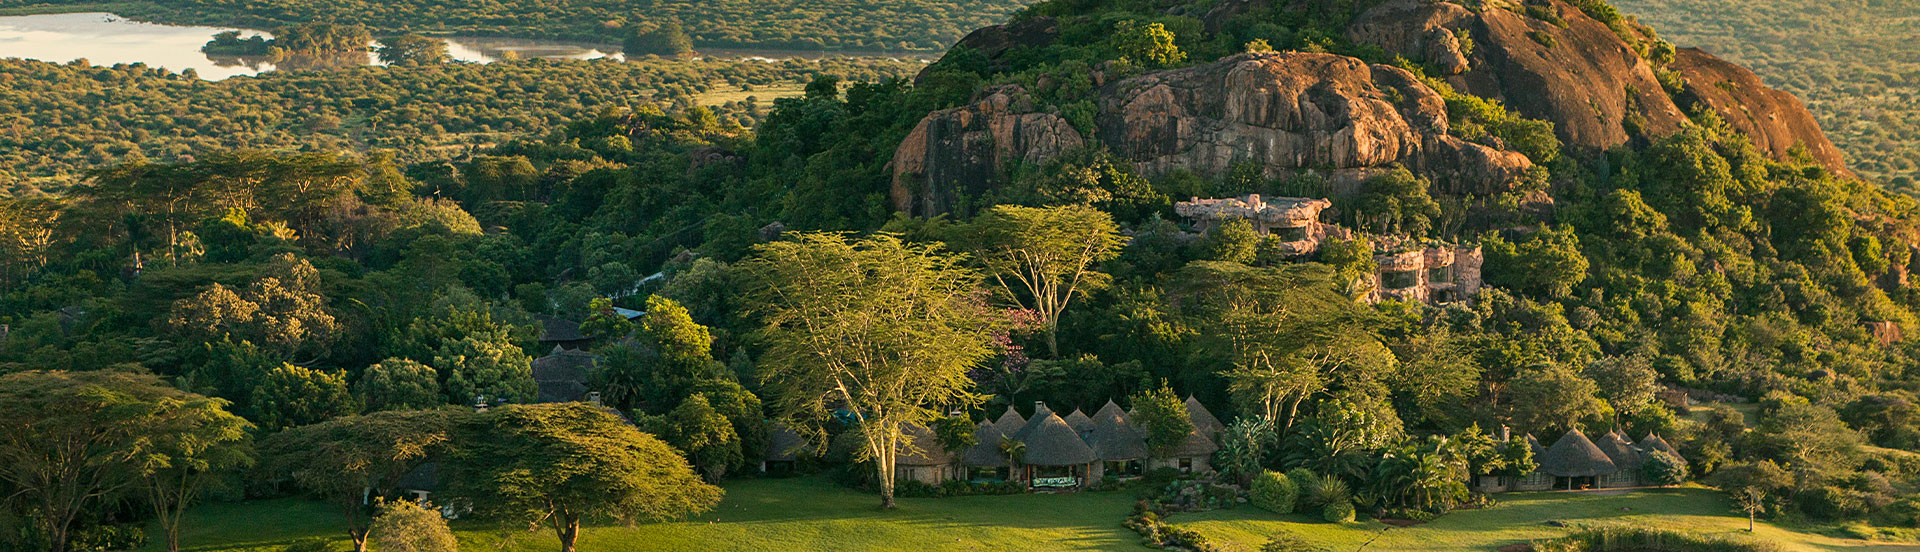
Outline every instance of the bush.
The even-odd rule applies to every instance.
[[[1859,518],[1866,513],[1866,504],[1857,491],[1829,486],[1821,486],[1797,493],[1797,502],[1802,512],[1814,518],[1826,521],[1839,521]]]
[[[1186,475],[1177,468],[1171,467],[1163,467],[1150,470],[1145,474],[1143,478],[1145,482],[1154,487],[1158,487],[1163,486],[1173,481],[1181,479]]]
[[[1256,477],[1251,486],[1250,501],[1256,506],[1280,514],[1292,513],[1300,494],[1299,486],[1285,475],[1275,471],[1267,471]]]
[[[1327,504],[1322,510],[1322,517],[1325,521],[1337,523],[1347,523],[1355,521],[1356,517],[1355,508],[1351,502],[1345,500]]]
[[[1328,552],[1326,548],[1313,544],[1288,531],[1283,530],[1270,536],[1267,542],[1261,547],[1260,552]]]
[[[1534,543],[1533,550],[1539,552],[1681,551],[1690,552],[1776,552],[1780,548],[1770,543],[1746,543],[1695,535],[1677,531],[1615,526],[1580,530],[1566,537]]]
[[[1688,469],[1684,460],[1672,454],[1657,450],[1648,451],[1642,466],[1643,474],[1649,483],[1662,486],[1678,485],[1685,482],[1688,477]]]
[[[1350,502],[1352,497],[1349,487],[1343,480],[1331,475],[1317,475],[1308,477],[1301,481],[1301,493],[1300,506],[1307,508],[1321,508],[1333,504]]]
[[[142,527],[135,525],[97,525],[76,530],[69,538],[70,548],[77,551],[130,550],[144,546],[147,542],[147,535]]]
[[[935,498],[942,497],[947,495],[944,488],[915,480],[902,480],[895,483],[894,496],[908,498]]]

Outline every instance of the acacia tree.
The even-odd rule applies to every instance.
[[[385,494],[408,472],[449,441],[456,408],[438,410],[390,411],[334,419],[311,425],[295,427],[268,437],[260,446],[264,470],[333,504],[341,510],[356,552],[366,552],[370,510],[364,499],[367,493]]]
[[[850,411],[861,427],[863,446],[856,457],[874,460],[882,506],[893,508],[894,461],[903,448],[902,428],[909,424],[925,425],[948,408],[978,404],[968,372],[990,356],[992,335],[1002,324],[980,299],[979,276],[961,265],[961,257],[942,252],[937,245],[907,244],[894,236],[882,234],[851,241],[841,234],[812,233],[754,247],[757,255],[740,266],[754,284],[752,295],[763,326],[756,335],[767,347],[760,360],[766,384],[779,390],[774,406],[785,417],[803,421],[824,419],[833,408]]]
[[[545,523],[555,531],[562,552],[574,552],[582,519],[651,520],[671,519],[709,510],[721,500],[722,490],[702,481],[673,448],[638,429],[609,410],[580,402],[532,405],[511,405],[467,418],[458,427],[460,447],[454,451],[452,469],[453,494],[470,500],[477,511],[503,519],[525,520],[533,528]]]
[[[136,370],[115,368],[88,372],[28,371],[0,376],[0,480],[12,493],[11,499],[26,502],[48,550],[63,552],[69,549],[69,530],[75,518],[106,498],[137,489],[144,483],[176,499],[166,505],[174,512],[169,530],[178,528],[177,508],[192,496],[199,479],[196,474],[164,483],[148,478],[197,473],[228,462],[212,460],[227,454],[244,424],[223,411],[221,402],[172,388],[153,375]],[[204,466],[194,459],[209,460]]]
[[[208,485],[218,481],[218,474],[251,466],[255,461],[248,430],[253,426],[245,420],[225,410],[226,401],[189,394],[158,398],[159,418],[148,429],[153,432],[153,452],[143,459],[141,486],[165,534],[167,552],[180,551],[180,527],[185,511]]]
[[[1046,336],[1050,356],[1058,358],[1057,334],[1060,315],[1072,301],[1108,285],[1110,276],[1095,269],[1095,264],[1117,257],[1124,243],[1111,216],[1086,204],[1075,204],[1043,208],[1002,205],[991,208],[972,223],[975,257],[990,276],[1000,297],[1018,308],[1032,311]]]

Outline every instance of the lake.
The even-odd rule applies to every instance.
[[[137,62],[178,72],[193,69],[201,78],[213,80],[274,70],[277,66],[269,60],[206,56],[199,49],[217,33],[235,29],[245,37],[271,34],[257,30],[214,27],[169,25],[132,21],[108,12],[0,16],[0,56],[63,63],[82,58],[99,67]],[[455,61],[489,63],[510,55],[524,59],[569,59],[622,58],[619,46],[567,41],[486,37],[438,37],[448,42],[449,54]],[[832,55],[891,57],[929,61],[934,56],[924,53],[842,53],[709,49],[701,51],[700,56],[717,59],[746,59],[772,61],[796,58],[815,59]],[[380,64],[370,52],[366,64]],[[351,59],[346,64],[357,66],[359,59]]]

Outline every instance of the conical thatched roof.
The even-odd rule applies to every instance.
[[[768,461],[794,461],[806,446],[805,440],[785,424],[775,423],[770,423],[769,438],[769,445],[766,451],[764,459]]]
[[[1009,437],[1013,430],[1020,426],[1004,426],[991,422],[982,422],[977,425],[975,434],[976,444],[968,448],[962,455],[962,462],[969,466],[984,467],[1002,467],[1008,465],[1008,459],[999,448],[1003,438]]]
[[[1546,454],[1546,448],[1533,434],[1529,433],[1524,436],[1536,462]]]
[[[1672,455],[1677,458],[1681,458],[1678,452],[1672,446],[1659,436],[1650,432],[1639,442],[1638,447],[1644,451],[1660,451]]]
[[[1086,439],[1098,459],[1108,461],[1143,459],[1149,457],[1149,452],[1144,435],[1138,430],[1130,425],[1117,407],[1109,401],[1108,408],[1102,408],[1093,420],[1093,426]]]
[[[1025,454],[1021,460],[1023,464],[1049,466],[1086,464],[1096,460],[1093,451],[1063,419],[1042,406],[1016,437],[1025,444]]]
[[[1638,470],[1643,460],[1641,454],[1623,435],[1616,431],[1604,435],[1595,445],[1608,456],[1618,470],[1625,471]]]
[[[1026,420],[1013,434],[1013,438],[1024,442],[1030,434],[1039,426],[1041,421],[1049,417],[1059,418],[1046,404],[1037,402],[1032,417]]]
[[[1569,431],[1542,455],[1538,460],[1539,470],[1554,476],[1565,477],[1581,477],[1607,475],[1619,471],[1609,456],[1586,437],[1577,431]]]
[[[1013,406],[1008,406],[1004,413],[997,419],[991,422],[995,427],[1004,428],[1009,435],[1018,430],[1026,425],[1026,419],[1021,416]]]
[[[900,453],[896,459],[896,464],[910,466],[933,466],[946,465],[952,463],[952,456],[940,446],[933,432],[924,426],[917,424],[902,425],[903,442],[911,442],[912,447],[902,446]]]
[[[1217,444],[1207,436],[1202,434],[1196,422],[1196,428],[1188,434],[1186,438],[1169,452],[1166,457],[1173,458],[1196,457],[1209,456],[1218,449]]]
[[[1077,408],[1063,419],[1077,434],[1084,436],[1093,428],[1094,420]]]
[[[1127,424],[1131,424],[1131,418],[1129,413],[1118,406],[1115,402],[1110,400],[1092,416],[1096,421],[1109,414],[1117,416]]]
[[[1224,425],[1202,404],[1190,395],[1185,401],[1185,406],[1188,411],[1190,419],[1198,432],[1209,440],[1224,429]]]

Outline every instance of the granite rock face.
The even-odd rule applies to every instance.
[[[1209,64],[1151,73],[1106,84],[1097,91],[1094,136],[1117,155],[1148,175],[1182,169],[1212,176],[1246,160],[1261,164],[1271,176],[1284,177],[1304,169],[1323,171],[1336,183],[1351,183],[1399,164],[1428,177],[1444,192],[1487,194],[1511,189],[1532,165],[1523,154],[1471,143],[1449,135],[1445,106],[1440,95],[1403,70],[1330,53],[1241,53]],[[893,157],[892,201],[897,209],[924,216],[946,212],[956,194],[976,194],[999,184],[1001,166],[1014,160],[1039,165],[1085,142],[1079,130],[1057,115],[1037,112],[1023,89],[1007,86],[988,90],[975,104],[929,114],[901,144]]]

